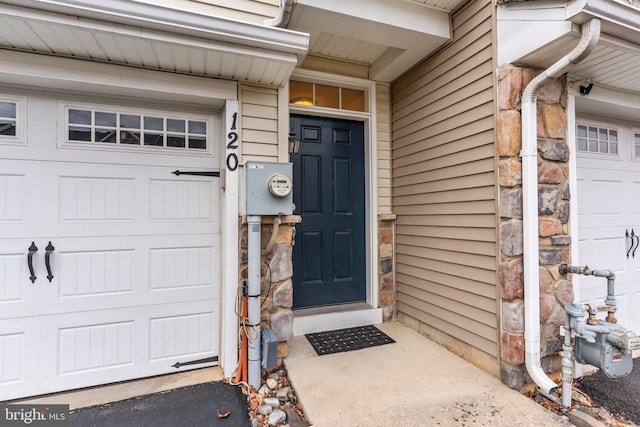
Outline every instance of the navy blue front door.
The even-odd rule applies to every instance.
[[[363,122],[291,115],[291,127],[301,141],[299,153],[292,156],[295,213],[302,216],[302,222],[297,225],[293,255],[294,308],[299,308],[362,301],[366,300],[365,203],[364,136]]]

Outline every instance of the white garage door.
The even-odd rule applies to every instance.
[[[105,104],[60,100],[53,96],[31,93],[18,96],[0,94],[0,400],[95,385],[176,371],[173,364],[218,356],[219,290],[219,267],[218,178],[196,176],[174,176],[173,170],[217,170],[214,148],[215,114],[137,105],[127,102]]]
[[[639,238],[626,237],[626,233],[640,235],[640,130],[629,127],[598,122],[579,121],[577,131],[579,251],[579,264],[595,269],[609,269],[614,271],[616,276],[615,284],[618,322],[640,334],[640,249],[638,245]],[[607,279],[580,276],[579,281],[579,298],[581,303],[602,304],[607,294]]]

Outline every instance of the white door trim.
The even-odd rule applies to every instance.
[[[340,311],[334,311],[330,306],[323,314],[315,314],[304,309],[299,316],[294,312],[294,336],[324,330],[342,328],[382,322],[382,311],[379,307],[378,278],[378,222],[377,218],[378,208],[378,155],[376,107],[376,83],[372,81],[307,70],[296,70],[291,78],[311,82],[356,89],[365,90],[365,104],[368,112],[358,112],[317,107],[309,107],[289,105],[279,119],[288,123],[290,114],[299,114],[359,121],[364,122],[365,146],[365,206],[366,216],[365,232],[367,237],[366,248],[366,260],[367,307],[354,310],[343,310],[340,305],[335,307]]]

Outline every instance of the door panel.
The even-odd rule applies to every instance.
[[[300,152],[292,158],[294,173],[294,202],[297,214],[302,215],[302,222],[297,228],[297,243],[294,247],[294,307],[299,308],[360,301],[366,300],[365,178],[364,171],[364,128],[362,123],[343,120],[318,118],[293,115],[291,119],[291,126],[301,138]]]

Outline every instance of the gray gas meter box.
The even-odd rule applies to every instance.
[[[293,211],[293,195],[292,172],[293,168],[291,163],[279,163],[261,162],[249,161],[245,166],[247,210],[247,215],[291,215]]]

